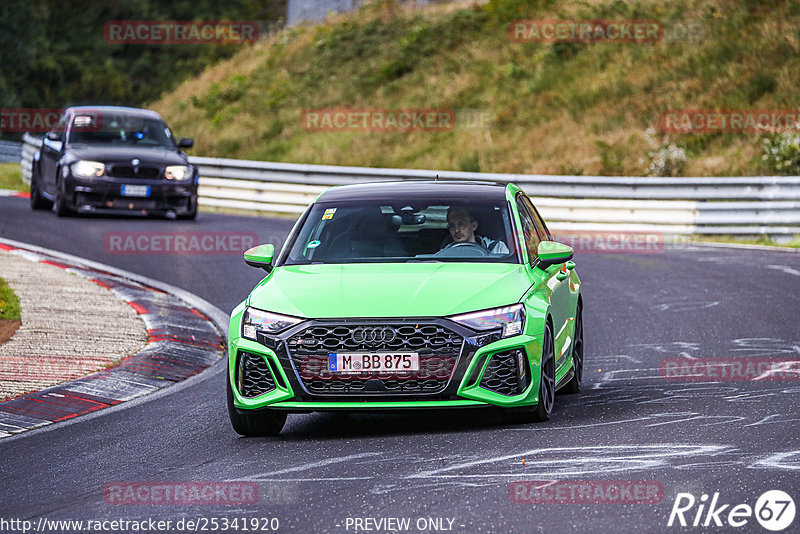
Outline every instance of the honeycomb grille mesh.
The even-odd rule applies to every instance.
[[[269,392],[275,390],[275,384],[273,376],[265,359],[260,356],[245,352],[241,352],[239,362],[240,384],[239,388],[242,395],[247,398],[252,398]]]
[[[375,325],[340,325],[315,325],[297,333],[287,340],[288,352],[295,365],[301,380],[309,392],[320,394],[402,394],[438,393],[444,390],[453,374],[463,343],[463,337],[438,324],[426,324],[382,325],[377,327],[384,332],[379,340],[366,340],[361,334],[364,328],[376,328]],[[334,352],[361,352],[370,353],[391,351],[414,352],[419,354],[420,370],[412,372],[366,372],[351,374],[339,374],[328,370],[328,354]]]
[[[522,389],[517,369],[517,351],[509,351],[492,355],[488,365],[481,378],[480,387],[507,396],[514,395],[520,393]]]

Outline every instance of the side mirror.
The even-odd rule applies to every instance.
[[[249,249],[244,254],[244,259],[247,264],[251,266],[263,269],[269,273],[273,268],[272,264],[274,253],[274,245],[270,244],[262,244]]]
[[[574,254],[573,248],[567,245],[553,241],[541,241],[538,246],[537,251],[539,261],[536,266],[541,269],[545,270],[552,265],[561,264],[571,260]]]
[[[51,141],[60,141],[61,139],[59,132],[55,131],[48,131],[45,138]]]
[[[179,138],[177,144],[178,148],[189,148],[193,147],[193,139],[191,138]]]

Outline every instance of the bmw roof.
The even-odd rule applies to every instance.
[[[119,106],[96,106],[87,105],[83,106],[73,106],[66,109],[67,112],[78,113],[88,113],[92,112],[107,113],[112,113],[136,116],[146,116],[158,119],[161,119],[160,115],[154,111],[145,109]]]

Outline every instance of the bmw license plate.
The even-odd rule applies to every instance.
[[[150,197],[150,185],[122,185],[121,190],[122,196],[129,197]]]
[[[328,360],[328,371],[338,373],[384,372],[402,372],[419,371],[419,353],[378,352],[380,353],[329,353]]]

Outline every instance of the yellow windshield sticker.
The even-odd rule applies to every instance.
[[[326,209],[322,217],[322,220],[328,220],[332,219],[335,213],[337,208],[328,208],[330,209]]]

